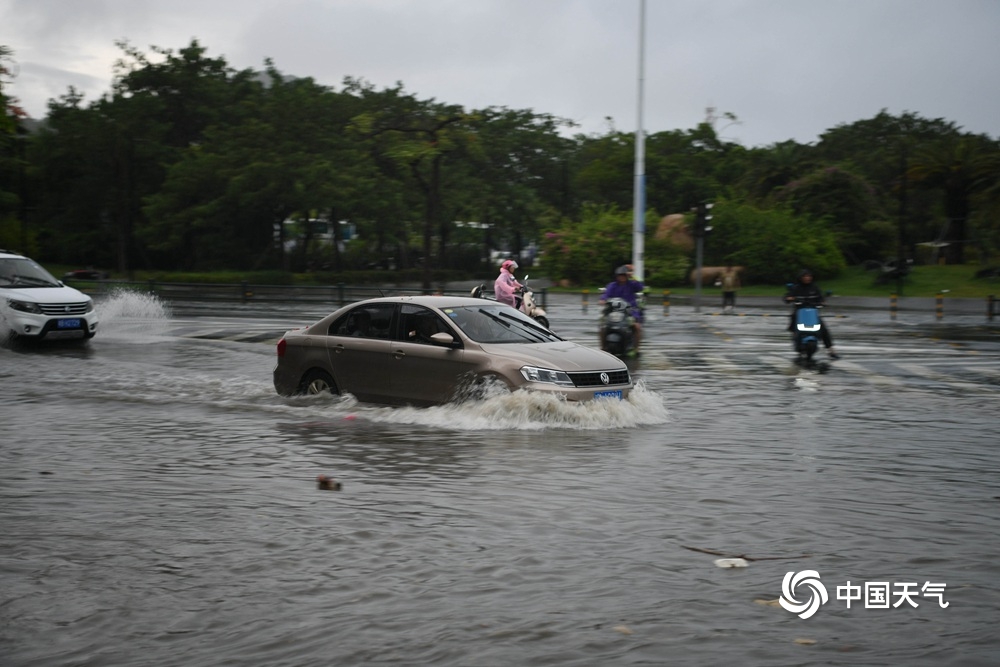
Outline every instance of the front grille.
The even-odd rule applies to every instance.
[[[607,374],[609,379],[607,385],[626,385],[630,383],[630,375],[627,369],[622,370],[608,371],[582,372],[568,373],[568,374],[576,387],[592,387],[605,386],[601,379],[602,372]]]
[[[88,302],[77,302],[75,303],[45,304],[38,304],[44,315],[53,316],[81,315],[88,312]]]

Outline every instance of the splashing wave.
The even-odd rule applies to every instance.
[[[115,289],[95,306],[101,321],[98,333],[103,337],[119,337],[154,336],[166,333],[171,315],[169,308],[157,295],[121,289]]]
[[[538,430],[550,428],[589,430],[631,427],[669,422],[669,413],[660,395],[645,388],[640,382],[625,401],[601,400],[581,403],[569,402],[558,396],[522,391],[492,395],[482,400],[476,400],[427,408],[371,408],[359,411],[358,416],[377,422],[417,425],[452,430]]]

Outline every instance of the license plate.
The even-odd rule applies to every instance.
[[[598,391],[594,392],[594,399],[605,398],[614,398],[622,401],[623,395],[621,390],[607,390],[605,391]]]
[[[77,329],[81,327],[81,319],[61,319],[57,321],[57,329]]]

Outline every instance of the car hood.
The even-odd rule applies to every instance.
[[[483,351],[493,356],[500,357],[539,367],[570,372],[577,371],[590,371],[619,369],[625,367],[621,360],[605,352],[566,341],[558,342],[519,344],[481,344]]]
[[[41,304],[80,302],[91,300],[88,296],[74,288],[66,286],[54,287],[0,288],[0,297]]]

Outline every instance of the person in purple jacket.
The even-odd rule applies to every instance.
[[[615,270],[615,280],[606,286],[598,304],[603,306],[607,300],[614,298],[624,299],[630,306],[635,337],[634,348],[637,354],[641,340],[643,315],[636,296],[644,291],[643,283],[630,278],[630,272],[628,266],[622,265]]]

